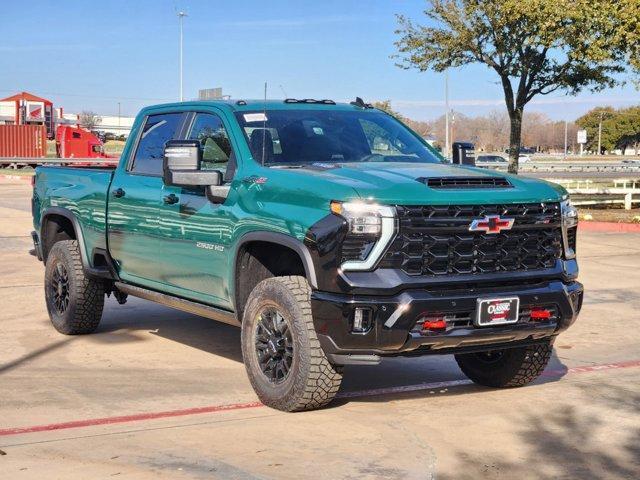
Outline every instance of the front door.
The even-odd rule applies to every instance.
[[[166,272],[163,259],[157,254],[162,244],[162,233],[159,223],[159,216],[164,204],[162,198],[163,181],[162,172],[164,145],[168,140],[178,137],[183,118],[183,113],[168,113],[146,116],[130,161],[122,164],[115,172],[110,191],[108,206],[108,238],[110,252],[115,261],[121,278],[126,281],[152,288],[162,286]]]
[[[171,265],[171,272],[166,276],[171,284],[180,289],[177,293],[188,298],[228,308],[232,308],[227,281],[229,274],[229,260],[231,253],[231,239],[233,228],[238,222],[233,213],[234,195],[230,195],[227,199],[211,200],[206,195],[204,187],[187,187],[163,186],[163,197],[173,203],[165,207],[159,219],[160,229],[165,232],[163,250],[168,255],[170,251],[175,260]],[[222,171],[225,185],[230,185],[236,170],[236,157],[223,121],[219,116],[213,113],[193,113],[185,138],[199,140],[202,151],[201,169],[216,169]]]

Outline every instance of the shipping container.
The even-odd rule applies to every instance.
[[[0,125],[0,157],[45,157],[47,149],[47,133],[45,125]]]

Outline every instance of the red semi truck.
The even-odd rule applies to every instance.
[[[95,135],[91,132],[76,126],[63,125],[59,125],[56,130],[56,153],[58,158],[110,158],[110,156],[104,153],[104,146],[102,141]]]

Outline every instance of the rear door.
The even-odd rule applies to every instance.
[[[111,186],[108,207],[109,249],[118,267],[121,278],[126,281],[151,287],[160,287],[165,281],[167,260],[159,256],[159,250],[163,233],[159,227],[160,210],[164,205],[162,198],[163,181],[162,176],[162,167],[164,146],[167,141],[178,137],[185,115],[180,113],[149,114],[143,121],[135,147],[126,163],[122,163],[116,171]]]

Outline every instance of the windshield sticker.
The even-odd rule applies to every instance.
[[[252,122],[265,122],[267,121],[267,117],[265,113],[248,113],[250,114],[245,114],[243,115],[245,122],[249,123]]]

